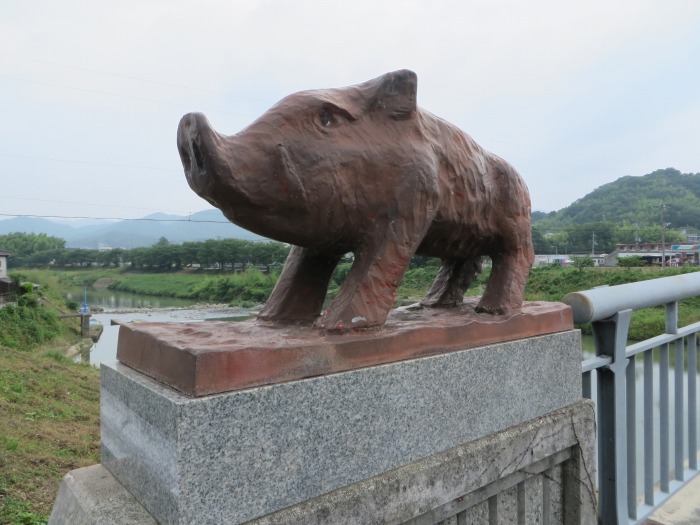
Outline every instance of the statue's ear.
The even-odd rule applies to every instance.
[[[372,98],[371,109],[375,111],[379,111],[383,112],[393,119],[402,120],[412,118],[415,113],[417,106],[416,102],[417,88],[417,76],[413,71],[407,70],[401,70],[388,73],[376,79],[377,84],[377,88]]]

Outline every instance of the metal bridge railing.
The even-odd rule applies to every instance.
[[[599,512],[603,524],[639,523],[698,473],[698,414],[697,367],[699,322],[678,328],[678,301],[700,295],[700,272],[610,287],[604,287],[569,294],[562,300],[573,308],[575,323],[592,323],[596,355],[582,362],[583,396],[594,400],[597,407]],[[633,310],[665,305],[666,312],[665,333],[647,340],[628,345],[627,337]],[[674,366],[669,365],[672,351]],[[639,382],[637,376],[638,366],[641,370]]]

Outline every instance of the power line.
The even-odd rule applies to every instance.
[[[141,169],[174,172],[180,172],[181,170],[170,168],[165,168],[149,166],[143,166],[113,163],[94,161],[89,161],[73,159],[65,159],[45,157],[35,156],[0,153],[0,157],[5,157],[56,162],[70,163],[105,166],[125,168],[136,169]]]
[[[6,199],[21,200],[33,202],[42,202],[62,204],[68,204],[84,206],[95,206],[115,208],[141,210],[146,211],[159,212],[182,213],[192,213],[185,210],[169,210],[148,208],[131,206],[107,204],[103,203],[70,201],[57,200],[20,197],[9,195],[0,196],[0,199]]]
[[[7,75],[2,76],[25,82],[45,85],[67,89],[71,89],[85,92],[98,94],[147,102],[168,105],[178,107],[186,107],[191,108],[191,106],[185,104],[129,95],[73,86],[63,84],[59,84],[45,81],[29,79]],[[208,109],[207,112],[219,113],[237,116],[243,116],[247,118],[251,118],[251,116],[238,113],[234,113],[220,109]]]
[[[13,217],[38,218],[71,219],[109,220],[112,221],[137,221],[160,222],[179,222],[202,223],[225,224],[232,224],[228,221],[200,220],[192,220],[188,218],[176,219],[137,218],[109,217],[72,216],[52,215],[20,214],[14,214],[0,213],[0,216]]]
[[[130,75],[123,74],[99,70],[72,65],[53,62],[41,59],[31,58],[5,54],[0,54],[0,56],[3,56],[19,60],[31,61],[35,62],[48,64],[64,68],[101,74],[104,75],[133,80],[149,83],[173,87],[206,93],[228,96],[229,97],[238,98],[243,100],[260,101],[259,99],[254,99],[246,97],[242,97],[228,93],[175,83],[143,78]]]

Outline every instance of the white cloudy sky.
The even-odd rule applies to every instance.
[[[409,68],[419,75],[419,105],[461,127],[485,147],[512,162],[529,184],[534,209],[549,211],[562,208],[601,185],[625,175],[643,175],[659,168],[674,167],[684,172],[700,173],[700,2],[694,0],[484,1],[410,0],[283,1],[261,0],[168,0],[35,1],[3,0],[0,4],[0,215],[22,214],[137,218],[156,211],[187,213],[210,207],[186,186],[174,138],[180,116],[189,111],[204,111],[218,131],[233,135],[285,95],[298,90],[355,84],[396,69]]]

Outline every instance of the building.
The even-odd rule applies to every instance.
[[[0,303],[5,302],[11,292],[11,281],[7,274],[7,262],[8,258],[11,254],[11,252],[6,250],[0,249]]]
[[[700,265],[700,244],[688,244],[634,243],[632,244],[617,244],[613,255],[617,258],[637,256],[646,260],[648,264],[660,266],[664,257],[666,266],[682,266],[688,264],[692,266],[696,266]]]

